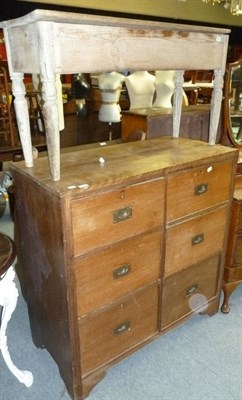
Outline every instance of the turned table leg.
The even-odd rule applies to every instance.
[[[30,126],[28,106],[27,100],[25,96],[26,92],[24,81],[23,83],[24,74],[13,70],[11,53],[8,34],[8,30],[4,28],[4,34],[6,47],[8,55],[8,66],[10,77],[12,81],[12,91],[14,98],[14,105],[17,122],[23,153],[26,167],[33,167],[33,159],[32,146]]]
[[[53,41],[50,39],[54,36],[53,28],[51,23],[42,25],[44,24],[41,22],[38,23],[39,47],[39,57],[40,79],[42,84],[41,91],[43,114],[45,126],[46,138],[48,151],[49,165],[52,179],[57,182],[60,178],[60,139],[58,97],[56,84],[57,80],[57,75],[54,70],[54,60],[53,60],[55,49],[49,44]]]
[[[220,70],[215,70],[214,73],[215,74],[214,81],[214,85],[211,100],[211,112],[210,117],[209,138],[209,143],[210,145],[214,145],[216,143],[217,133],[219,123],[221,108],[222,99],[223,79],[223,72]]]
[[[12,91],[14,98],[14,105],[17,122],[20,138],[24,156],[26,167],[33,167],[33,161],[32,144],[30,127],[28,106],[27,101],[25,97],[26,91],[25,86],[23,80],[23,73],[11,73],[12,87]]]
[[[182,104],[183,92],[184,74],[184,70],[178,70],[177,72],[176,70],[175,85],[175,89],[173,99],[174,97],[173,104],[173,135],[174,139],[179,137],[181,115],[182,111]]]
[[[60,138],[58,116],[58,111],[56,91],[55,81],[55,77],[53,74],[53,79],[46,79],[41,75],[42,85],[43,114],[44,119],[47,147],[48,151],[49,165],[52,178],[54,181],[58,181],[60,178]]]

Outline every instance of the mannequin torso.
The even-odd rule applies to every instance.
[[[111,72],[107,73],[99,74],[98,78],[99,88],[101,93],[102,99],[102,103],[99,110],[99,120],[105,122],[120,122],[121,117],[120,114],[120,107],[118,103],[122,87],[122,84],[124,80],[124,76],[117,72]]]
[[[151,74],[146,71],[137,71],[125,78],[125,83],[128,91],[130,102],[130,109],[145,108],[153,107],[152,106],[153,97],[155,89],[154,83],[155,81],[155,76]]]
[[[85,74],[79,73],[81,74],[74,74],[72,80],[72,92],[76,100],[77,114],[80,117],[85,117],[86,115],[86,100],[89,96],[91,88],[84,75]]]
[[[156,71],[155,75],[156,77],[155,81],[156,97],[153,106],[156,107],[171,108],[172,106],[171,99],[174,92],[175,84],[175,71]]]

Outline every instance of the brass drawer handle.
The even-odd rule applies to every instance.
[[[206,193],[208,189],[208,185],[207,183],[204,183],[200,184],[196,186],[195,187],[195,195],[200,195],[205,193],[205,191]]]
[[[113,277],[114,279],[118,279],[129,274],[131,271],[131,265],[129,264],[126,264],[122,265],[113,271]]]
[[[116,209],[113,213],[113,222],[116,223],[123,221],[132,217],[132,208],[131,206],[127,206],[127,207],[117,210]]]
[[[128,321],[126,321],[116,327],[115,329],[114,327],[114,331],[113,331],[115,335],[121,334],[122,333],[130,329],[130,322]]]
[[[204,234],[202,233],[200,234],[199,234],[193,237],[192,240],[192,246],[202,243],[204,240]]]
[[[186,296],[190,296],[197,292],[199,288],[199,285],[197,284],[195,284],[189,287],[185,290],[185,294]]]

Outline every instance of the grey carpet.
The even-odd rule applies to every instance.
[[[154,341],[108,370],[106,377],[94,388],[87,400],[242,400],[242,284],[233,294],[230,301],[231,309],[230,314],[225,315],[220,312],[212,317],[197,315],[187,322]],[[26,305],[20,293],[17,307],[8,326],[8,345],[13,360],[19,368],[30,370],[34,376],[34,383],[30,388],[26,388],[23,384],[19,383],[7,368],[0,353],[0,400],[70,400],[55,363],[45,349],[37,349],[32,342]],[[0,231],[13,235],[13,224],[10,220],[8,210],[0,220]]]

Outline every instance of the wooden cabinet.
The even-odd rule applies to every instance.
[[[233,292],[242,282],[242,175],[238,175],[237,180],[236,178],[235,188],[232,206],[231,220],[230,224],[229,233],[228,248],[227,248],[225,265],[223,285],[224,296],[224,300],[221,308],[222,312],[227,313],[230,311],[229,302],[230,297]]]
[[[33,339],[36,345],[46,347],[57,363],[62,377],[71,396],[76,400],[82,399],[103,376],[108,367],[196,312],[212,314],[218,310],[229,212],[232,199],[234,177],[237,159],[237,150],[217,145],[209,146],[205,142],[165,137],[142,142],[134,142],[70,152],[61,154],[62,178],[57,183],[49,179],[48,158],[38,158],[34,168],[30,169],[21,162],[13,165],[16,202],[16,222],[19,231],[21,255],[24,267],[26,296]],[[100,163],[100,156],[105,162]]]
[[[147,109],[142,109],[123,111],[122,113],[121,128],[121,135],[122,141],[127,141],[131,134],[138,130],[144,131],[147,138],[151,138],[168,135],[171,135],[173,128],[173,109],[151,108],[145,108]],[[209,133],[210,105],[201,105],[197,106],[183,106],[180,124],[180,131],[179,133],[180,137],[187,137],[200,140],[208,141]],[[221,127],[219,123],[217,138],[217,142],[219,140]]]

